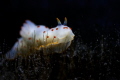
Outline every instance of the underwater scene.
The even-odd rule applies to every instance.
[[[98,1],[94,0],[89,1],[87,0],[50,0],[52,1],[46,0],[12,0],[10,1],[0,1],[0,8],[1,6],[0,15],[0,55],[0,80],[120,80],[120,10],[119,12],[120,4],[119,6],[120,0],[102,0]]]

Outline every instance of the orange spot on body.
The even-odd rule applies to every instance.
[[[48,38],[49,38],[49,36],[45,37]]]
[[[46,31],[43,31],[44,34]]]
[[[58,28],[55,29],[58,30]]]
[[[54,29],[51,29],[51,31],[54,31]]]
[[[28,38],[30,40],[33,38]]]
[[[63,29],[68,29],[68,27],[63,27]]]
[[[56,36],[53,37],[56,38]]]

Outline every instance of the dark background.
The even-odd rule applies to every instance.
[[[68,21],[68,26],[72,27],[73,31],[74,32],[79,30],[80,34],[85,42],[89,42],[93,41],[93,39],[101,35],[103,35],[110,34],[114,36],[114,31],[115,29],[119,31],[120,23],[120,0],[14,0],[6,1],[8,0],[3,0],[1,1],[0,2],[0,37],[2,43],[4,39],[5,39],[8,45],[12,46],[14,43],[20,36],[19,34],[20,28],[26,19],[28,19],[32,21],[37,24],[41,24],[45,25],[49,27],[55,27],[57,24],[56,18],[58,17],[61,21],[62,22],[64,21],[64,17],[67,17]]]
[[[98,80],[98,78],[102,80],[106,79],[107,80],[120,80],[119,76],[120,70],[120,36],[119,38],[120,32],[120,0],[50,0],[8,0],[1,0],[0,3],[0,53],[1,51],[1,45],[2,47],[2,53],[6,53],[14,44],[20,36],[19,34],[20,28],[26,19],[28,19],[32,21],[36,24],[41,24],[45,25],[49,27],[53,27],[57,26],[57,23],[56,18],[58,17],[61,21],[62,22],[64,21],[64,17],[67,17],[68,21],[68,26],[72,28],[75,33],[75,43],[72,47],[76,46],[75,47],[74,49],[70,48],[70,52],[68,49],[68,53],[73,53],[73,52],[78,56],[74,56],[73,59],[71,57],[60,57],[61,54],[55,54],[51,56],[49,56],[51,60],[50,61],[51,66],[50,68],[48,63],[48,68],[43,66],[44,68],[48,69],[52,68],[52,73],[50,74],[50,78],[56,80],[55,78],[59,77],[58,72],[62,74],[66,74],[72,78],[79,77],[81,77],[81,80],[85,79],[89,80],[93,79]],[[9,72],[4,68],[0,68],[0,69],[4,71],[0,71],[1,72]],[[42,62],[47,62],[47,59],[40,58]],[[69,64],[70,66],[73,62],[73,67],[70,69],[67,68],[71,68],[67,65]],[[41,74],[41,70],[45,70],[41,67],[42,66],[38,66],[42,68],[39,69]],[[86,45],[85,43],[90,43],[92,42],[94,43]],[[80,38],[77,33],[80,33],[81,39]],[[12,76],[19,75],[19,72],[14,75]],[[81,45],[80,41],[82,42],[83,40],[83,45]],[[12,64],[9,70],[12,70]],[[31,70],[30,72],[30,79],[31,77]],[[21,76],[17,77],[21,79]],[[89,79],[89,76],[93,77]],[[37,62],[35,61],[31,60],[33,62]],[[9,47],[9,49],[7,48],[5,47]],[[41,62],[39,62],[40,64],[41,65]],[[36,75],[39,75],[39,71],[38,74]],[[17,72],[17,70],[14,71]],[[108,79],[105,78],[108,77]],[[91,56],[88,55],[90,54]],[[3,75],[6,77],[4,74]],[[104,79],[101,78],[103,77]],[[64,58],[64,62],[63,59]]]

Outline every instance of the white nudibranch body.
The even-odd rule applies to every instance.
[[[71,28],[66,25],[67,24],[67,20],[66,17],[64,22],[63,26],[58,18],[57,17],[58,25],[59,26],[50,29],[47,27],[43,25],[37,25],[32,22],[28,20],[27,19],[21,28],[21,32],[20,30],[21,39],[20,37],[16,43],[15,43],[13,47],[10,51],[6,53],[6,59],[13,59],[19,55],[24,56],[26,56],[35,52],[32,51],[39,50],[43,50],[43,54],[48,53],[48,54],[51,53],[60,53],[62,52],[70,46],[71,42],[74,38],[75,35],[74,34],[71,29]]]

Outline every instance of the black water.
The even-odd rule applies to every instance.
[[[24,65],[24,59],[21,63],[17,58],[17,62],[15,61],[6,61],[6,63],[4,63],[4,66],[0,66],[1,67],[0,74],[0,80],[4,80],[6,76],[6,80],[29,80],[33,79],[40,80],[40,79],[45,80],[96,80],[120,80],[120,76],[119,78],[120,72],[120,42],[119,38],[120,32],[120,19],[119,21],[120,16],[119,5],[120,1],[118,0],[103,0],[97,1],[93,0],[89,1],[85,0],[56,0],[58,1],[52,0],[53,1],[45,0],[34,0],[36,1],[28,0],[13,0],[9,1],[0,1],[0,35],[0,46],[1,44],[0,51],[5,54],[13,45],[20,36],[19,34],[20,28],[26,19],[28,19],[32,21],[37,24],[41,24],[45,25],[49,27],[55,27],[57,24],[56,18],[58,17],[61,21],[62,22],[64,21],[64,17],[67,17],[68,21],[68,26],[72,28],[76,35],[74,45],[72,45],[73,49],[68,50],[64,53],[65,55],[64,57],[60,54],[49,55],[48,58],[44,57],[37,60],[33,59],[30,59],[30,68],[26,65]],[[72,55],[74,52],[75,56],[71,58],[66,55],[67,54]],[[35,62],[34,65],[31,61],[32,60]],[[28,64],[28,62],[25,63]],[[17,64],[20,63],[22,64]],[[13,75],[12,77],[10,76]]]

